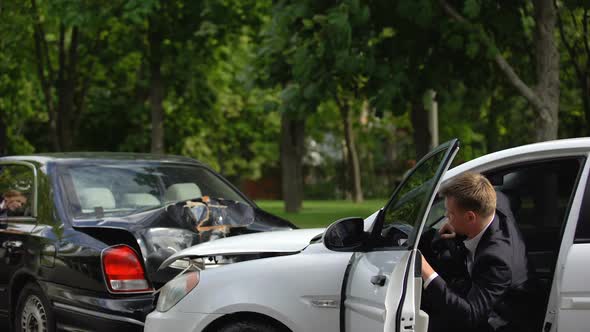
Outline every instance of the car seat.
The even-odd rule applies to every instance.
[[[164,197],[166,202],[175,202],[184,200],[188,200],[202,197],[202,193],[199,187],[194,183],[176,183],[167,188]]]
[[[82,210],[85,213],[93,211],[95,208],[110,209],[114,209],[116,206],[116,202],[113,194],[108,188],[98,187],[91,187],[89,188],[85,188],[80,191],[78,196]]]

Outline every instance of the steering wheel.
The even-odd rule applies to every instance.
[[[406,245],[408,239],[413,229],[413,227],[407,224],[400,223],[396,223],[388,226],[383,229],[381,233],[381,238],[384,243],[393,244],[400,246]]]

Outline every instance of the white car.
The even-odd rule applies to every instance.
[[[444,218],[443,201],[435,197],[441,182],[465,171],[482,172],[507,199],[524,236],[533,273],[539,281],[537,292],[540,314],[529,318],[538,331],[583,331],[590,325],[590,268],[586,267],[590,257],[590,188],[588,184],[590,147],[590,137],[527,145],[490,154],[458,166],[445,173],[458,149],[458,141],[454,140],[443,144],[421,160],[397,188],[386,206],[364,220],[357,218],[347,218],[334,223],[327,229],[308,229],[260,233],[207,242],[179,252],[164,262],[163,266],[186,267],[184,273],[164,286],[159,297],[156,310],[147,316],[145,331],[318,331],[329,332],[352,331],[426,331],[428,316],[420,310],[421,284],[418,245],[422,234],[438,227]]]

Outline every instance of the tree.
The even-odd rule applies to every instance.
[[[305,123],[309,114],[313,109],[302,107],[296,102],[301,95],[299,86],[292,78],[289,61],[285,56],[291,46],[288,40],[292,32],[289,28],[294,19],[291,5],[283,1],[273,5],[271,11],[271,18],[262,29],[262,39],[259,51],[260,57],[257,64],[260,69],[261,74],[258,78],[259,84],[271,89],[280,89],[279,102],[276,108],[281,115],[279,146],[281,174],[281,183],[282,197],[285,203],[285,211],[293,213],[298,211],[302,208],[303,194],[303,159],[305,152]]]
[[[260,10],[268,7],[267,1],[237,0],[226,1],[158,1],[154,9],[147,18],[146,44],[145,55],[149,70],[149,103],[151,111],[151,151],[157,153],[163,153],[165,149],[165,109],[164,104],[167,95],[171,89],[182,89],[182,84],[193,79],[189,76],[195,73],[187,71],[185,65],[194,62],[203,64],[210,61],[218,45],[223,44],[225,40],[239,34],[243,26],[254,26],[260,24]],[[207,79],[200,77],[203,82]]]
[[[237,183],[244,179],[258,180],[265,170],[277,164],[279,147],[276,140],[280,130],[280,115],[276,112],[271,111],[277,103],[279,92],[260,88],[253,83],[257,75],[253,64],[256,57],[254,39],[256,30],[245,27],[242,32],[230,38],[222,45],[217,46],[212,55],[212,63],[203,75],[207,78],[207,89],[215,92],[212,102],[206,106],[209,111],[197,112],[204,116],[195,116],[195,111],[190,102],[186,105],[174,103],[176,122],[168,125],[183,133],[178,139],[182,145],[170,145],[171,148],[179,148],[182,154],[192,156],[209,165]],[[203,94],[203,88],[193,90],[190,95],[185,95],[189,101]],[[173,100],[178,98],[171,96]]]
[[[29,65],[31,60],[30,53],[32,49],[29,37],[31,22],[28,10],[18,3],[12,2],[1,2],[0,7],[0,60],[0,155],[20,153],[22,154],[34,152],[34,147],[26,136],[30,124],[43,122],[45,114],[35,110],[40,106],[38,102],[39,97],[36,92],[35,85],[34,72]]]
[[[48,3],[31,0],[30,7],[33,29],[33,37],[38,80],[43,93],[45,106],[49,119],[49,136],[53,151],[67,151],[75,148],[75,139],[77,135],[81,117],[85,110],[87,93],[91,86],[99,51],[105,47],[105,41],[110,29],[119,18],[147,11],[153,2],[135,2],[115,1],[106,5],[101,1],[89,1],[82,3],[61,0]],[[57,34],[57,43],[52,41]]]
[[[540,141],[556,139],[558,128],[559,94],[559,54],[555,38],[556,10],[551,0],[533,0],[534,34],[533,38],[534,50],[535,75],[536,82],[534,86],[527,85],[508,61],[481,24],[473,24],[445,0],[439,0],[440,5],[451,19],[476,31],[480,31],[487,45],[494,53],[493,59],[510,84],[530,103],[537,115],[537,128],[534,139]],[[465,0],[463,6],[471,18],[476,18],[480,13],[480,3],[475,0]],[[524,9],[526,12],[526,4],[523,4]]]
[[[391,30],[371,31],[369,7],[355,0],[350,0],[333,4],[313,1],[281,1],[275,4],[273,19],[269,32],[265,51],[269,58],[278,55],[285,59],[271,65],[270,76],[272,81],[284,85],[283,98],[283,107],[300,115],[296,118],[302,119],[308,114],[315,112],[320,103],[332,99],[338,107],[344,135],[347,165],[349,172],[350,190],[353,201],[358,202],[363,201],[359,160],[353,124],[355,117],[360,115],[363,102],[372,98],[377,92],[369,88],[368,79],[375,68],[372,50],[380,41],[391,36]],[[294,142],[303,142],[303,139],[285,138],[284,147]],[[289,177],[294,175],[283,173],[283,177]],[[301,160],[296,157],[288,160]],[[291,132],[304,133],[300,130]]]
[[[588,3],[583,1],[565,1],[561,2],[555,1],[557,16],[557,23],[561,40],[566,52],[567,63],[573,70],[582,101],[586,126],[585,135],[590,134],[590,32],[590,7]]]

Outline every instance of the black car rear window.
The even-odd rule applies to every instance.
[[[207,168],[196,165],[152,163],[117,163],[72,164],[63,165],[57,173],[65,192],[67,208],[74,219],[98,218],[103,216],[118,217],[125,216],[160,207],[170,203],[208,196],[212,198],[222,198],[248,204],[240,194],[218,176]]]

